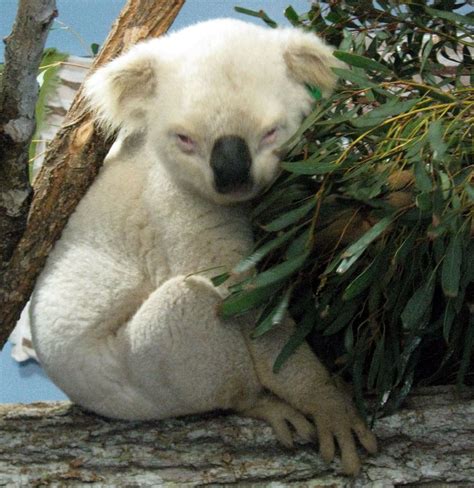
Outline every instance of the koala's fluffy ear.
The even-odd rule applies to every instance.
[[[284,59],[292,77],[302,83],[306,83],[318,87],[324,96],[328,96],[331,92],[336,84],[337,78],[330,68],[335,67],[344,67],[343,63],[333,56],[333,48],[327,45],[319,38],[313,34],[301,31],[295,29],[290,31],[289,35],[285,41]]]
[[[156,90],[157,82],[156,56],[153,52],[153,44],[149,42],[136,45],[130,51],[95,71],[85,82],[85,95],[89,102],[90,107],[103,129],[109,133],[121,127],[132,130],[130,131],[143,129],[143,116]]]

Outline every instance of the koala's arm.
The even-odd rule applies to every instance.
[[[357,474],[360,468],[360,462],[352,432],[356,434],[363,446],[371,453],[375,453],[377,449],[376,438],[361,419],[347,394],[337,387],[332,377],[306,344],[302,345],[287,361],[278,373],[273,373],[273,365],[278,355],[294,330],[294,324],[289,318],[285,323],[265,335],[254,340],[248,338],[248,347],[253,358],[258,378],[262,385],[303,413],[312,417],[317,429],[321,454],[326,461],[331,461],[335,454],[335,438],[340,449],[344,472],[348,474]],[[249,337],[250,328],[245,336]]]

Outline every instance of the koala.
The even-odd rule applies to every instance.
[[[307,345],[301,346],[276,375],[272,370],[274,361],[296,326],[290,317],[280,326],[258,339],[249,338],[256,318],[251,314],[228,320],[221,319],[216,309],[227,291],[213,286],[208,276],[195,272],[223,265],[230,269],[251,251],[253,244],[248,202],[271,184],[279,172],[278,148],[296,131],[304,117],[312,111],[312,98],[304,84],[316,85],[326,95],[336,83],[331,68],[338,64],[330,49],[316,35],[292,28],[269,29],[237,20],[219,19],[197,24],[160,38],[142,42],[92,74],[85,82],[85,92],[98,122],[108,134],[119,134],[96,180],[83,198],[51,253],[31,300],[32,335],[36,352],[47,374],[75,403],[98,414],[119,419],[160,419],[217,410],[228,410],[269,422],[280,442],[291,447],[295,436],[307,440],[318,439],[321,456],[327,461],[334,459],[336,442],[340,449],[344,473],[357,474],[360,468],[355,438],[372,454],[377,448],[376,440],[346,396]]]

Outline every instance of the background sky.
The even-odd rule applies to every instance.
[[[102,45],[115,19],[126,2],[125,0],[57,0],[59,15],[48,38],[47,47],[54,47],[61,51],[80,56],[90,56],[90,44],[95,43]],[[50,382],[41,368],[34,361],[18,364],[10,356],[11,348],[8,344],[0,353],[0,403],[13,403],[64,399],[65,395]],[[310,2],[307,0],[187,0],[170,30],[175,30],[196,22],[217,17],[234,17],[264,25],[262,20],[239,14],[233,10],[235,5],[254,10],[264,9],[270,17],[283,25],[288,25],[283,13],[287,6],[292,5],[298,13],[307,12]],[[0,37],[4,38],[10,33],[16,13],[17,0],[0,0]],[[0,42],[0,62],[3,62],[4,44]]]

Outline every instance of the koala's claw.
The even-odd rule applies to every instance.
[[[312,416],[316,425],[320,448],[320,453],[323,459],[327,462],[331,462],[335,456],[335,438],[341,452],[341,460],[343,472],[348,475],[355,476],[359,473],[361,465],[353,433],[355,433],[361,444],[369,453],[373,454],[377,452],[377,441],[375,436],[365,424],[349,401],[344,398],[337,398],[336,401],[326,403]],[[337,397],[343,397],[338,394]]]
[[[265,396],[259,400],[255,406],[242,412],[245,415],[264,420],[270,424],[276,437],[281,444],[288,448],[292,448],[294,435],[289,426],[292,426],[297,436],[308,442],[313,442],[316,437],[316,431],[313,425],[306,419],[304,415],[289,405],[282,401],[273,397]]]

